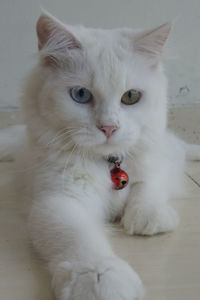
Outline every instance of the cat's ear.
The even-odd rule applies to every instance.
[[[147,56],[152,59],[152,63],[156,64],[160,61],[163,52],[164,46],[167,40],[170,33],[172,27],[172,23],[166,23],[152,30],[145,31],[138,34],[136,36],[134,40],[134,49],[142,54],[146,55]]]
[[[65,25],[53,17],[48,14],[42,14],[39,18],[37,22],[36,29],[38,40],[38,48],[45,64],[54,65],[54,66],[59,63],[59,59],[64,57],[67,53],[67,51],[74,49],[80,49],[82,48],[81,44],[74,36],[71,32],[66,29]]]

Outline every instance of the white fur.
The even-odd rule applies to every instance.
[[[29,149],[24,168],[28,170],[24,177],[29,203],[29,225],[31,238],[35,247],[47,263],[53,279],[52,284],[58,300],[108,300],[115,299],[134,300],[143,298],[143,290],[141,281],[127,263],[116,256],[110,246],[104,229],[105,222],[114,220],[118,216],[122,216],[122,225],[129,234],[151,235],[173,230],[177,224],[177,215],[167,201],[181,190],[180,185],[184,162],[184,146],[166,129],[167,97],[167,83],[160,60],[161,43],[156,43],[160,48],[156,49],[156,61],[144,48],[148,43],[142,43],[142,53],[134,49],[134,40],[139,35],[130,30],[97,30],[80,27],[67,27],[66,42],[54,31],[47,44],[43,46],[39,62],[29,78],[24,91],[23,101],[28,133],[27,145]],[[105,158],[110,154],[117,154],[123,157],[122,168],[129,174],[130,180],[128,187],[120,191],[113,190],[109,171],[112,167]],[[78,85],[86,87],[94,94],[93,103],[79,104],[73,101],[69,94],[69,88]],[[125,91],[133,88],[140,89],[144,93],[141,101],[134,105],[123,105],[120,100]],[[107,140],[104,134],[97,128],[98,124],[117,125],[119,129]],[[81,45],[81,49],[75,45],[74,36]],[[148,36],[149,42],[156,37],[152,34],[152,38]],[[165,30],[157,35],[167,34]],[[149,46],[151,50],[155,43]],[[54,25],[55,20],[50,20]]]

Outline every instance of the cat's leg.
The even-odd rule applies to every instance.
[[[114,254],[109,244],[103,229],[103,224],[100,224],[82,205],[77,199],[69,199],[65,196],[54,196],[47,197],[43,195],[42,199],[35,200],[30,213],[30,230],[32,239],[35,246],[38,251],[47,262],[52,276],[52,285],[57,299],[62,300],[108,300],[113,299],[118,300],[122,299],[127,300],[137,300],[142,299],[143,293],[142,283],[137,275],[129,265]]]
[[[161,233],[170,231],[174,230],[178,223],[178,218],[176,213],[173,209],[168,202],[168,194],[166,190],[158,181],[154,186],[150,187],[148,183],[136,183],[133,187],[129,196],[128,200],[122,220],[122,223],[125,229],[130,235],[134,234],[147,235],[153,235],[157,233]]]
[[[138,165],[139,166],[138,173],[140,176],[140,182],[134,184],[129,195],[122,222],[126,231],[130,234],[153,235],[153,234],[166,232],[174,230],[178,223],[178,218],[176,213],[169,203],[169,200],[177,196],[183,195],[184,191],[183,184],[183,177],[185,165],[185,151],[182,143],[170,133],[166,133],[163,144],[157,145],[152,151],[146,151],[145,155],[140,157]]]
[[[169,203],[170,199],[177,196],[180,196],[183,192],[184,157],[184,152],[180,145],[176,141],[169,147],[165,148],[170,150],[166,153],[161,152],[147,153],[147,157],[142,158],[143,165],[140,169],[140,181],[134,184],[130,192],[122,221],[125,229],[129,234],[134,234],[151,235],[164,232],[173,231],[178,223],[178,218],[176,213]],[[170,152],[171,149],[174,150]]]

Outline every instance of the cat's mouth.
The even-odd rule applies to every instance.
[[[86,134],[86,135],[82,133],[81,135],[76,136],[76,140],[74,141],[82,148],[80,149],[85,149],[86,152],[93,153],[97,153],[103,155],[108,155],[114,153],[124,153],[124,151],[128,151],[131,147],[130,143],[130,139],[126,139],[126,137],[125,136],[121,137],[120,136],[115,134],[115,132],[112,136],[108,137],[104,136],[104,135],[97,132],[93,133],[91,133],[91,135]]]
[[[106,138],[103,142],[95,144],[93,150],[94,148],[94,152],[99,154],[103,155],[103,156],[112,154],[117,152],[118,153],[123,153],[131,146],[129,144],[129,147],[125,143],[121,143],[118,139],[117,141],[114,139],[110,138]]]

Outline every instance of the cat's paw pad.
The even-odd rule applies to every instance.
[[[106,259],[94,265],[86,265],[81,264],[71,265],[71,272],[69,272],[68,266],[66,270],[69,273],[66,276],[66,282],[62,282],[62,286],[60,295],[57,299],[62,300],[109,300],[113,299],[118,300],[140,300],[143,298],[144,292],[141,281],[138,276],[126,262],[117,258],[110,259]]]
[[[122,219],[122,223],[127,233],[131,235],[135,234],[146,235],[153,235],[159,233],[169,232],[174,230],[178,223],[178,218],[176,213],[173,208],[166,204],[160,205],[152,205],[147,203],[145,204],[138,204],[129,209],[126,210],[124,215]]]

